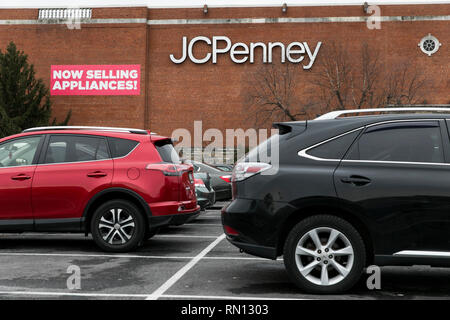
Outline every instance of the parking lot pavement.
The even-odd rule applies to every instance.
[[[236,299],[360,299],[450,298],[450,269],[419,267],[410,268],[398,267],[382,268],[381,281],[382,290],[368,290],[365,286],[365,279],[349,294],[338,296],[314,296],[301,293],[289,282],[282,260],[272,261],[243,254],[225,240],[220,221],[220,207],[225,203],[220,203],[191,223],[181,226],[164,229],[135,252],[124,254],[110,254],[99,251],[90,238],[75,234],[0,234],[0,299],[30,298],[35,299]],[[80,289],[67,289],[67,282],[72,273],[67,273],[70,266],[79,266],[81,278]]]

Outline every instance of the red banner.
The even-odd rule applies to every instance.
[[[140,65],[51,65],[51,95],[140,95]]]

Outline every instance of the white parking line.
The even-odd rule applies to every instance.
[[[94,254],[63,253],[47,253],[11,252],[0,252],[0,256],[32,256],[55,257],[74,257],[81,258],[85,257],[90,258],[115,258],[138,259],[172,259],[179,260],[188,259],[190,260],[195,258],[195,256],[167,256],[145,255],[134,255]],[[218,256],[206,256],[202,258],[205,260],[249,260],[272,261],[264,258],[252,257],[234,257],[226,256],[222,257]]]
[[[194,257],[180,256],[158,256],[136,255],[102,254],[89,254],[67,253],[24,253],[0,252],[0,256],[32,256],[55,257],[74,257],[81,258],[85,257],[92,258],[127,258],[133,259],[131,258],[140,259],[191,259]]]
[[[92,293],[88,293],[66,292],[56,292],[34,291],[0,291],[0,295],[17,295],[40,296],[71,296],[92,297],[96,297],[119,298],[125,298],[129,297],[144,298],[149,295],[143,294],[124,294]]]
[[[253,257],[227,257],[211,256],[209,257],[207,256],[202,259],[207,260],[255,260],[272,262],[275,261],[283,261],[283,259],[282,258],[278,258],[275,260],[273,260],[265,258]]]
[[[137,294],[103,293],[93,293],[71,292],[57,292],[35,291],[0,291],[0,295],[10,295],[33,296],[54,296],[89,297],[98,298],[102,297],[109,298],[145,298],[149,296],[146,294]],[[160,298],[188,299],[203,299],[226,300],[307,300],[309,299],[297,298],[280,298],[260,297],[238,296],[219,296],[197,295],[164,295],[166,294],[160,296]]]
[[[34,233],[30,232],[25,232],[27,233],[13,234],[15,233],[7,234],[1,234],[1,238],[0,239],[11,238],[21,238],[25,237],[50,236],[56,236],[63,237],[72,236],[81,238],[89,240],[91,239],[91,236],[85,236],[84,234],[80,233],[42,233],[38,232]]]
[[[220,226],[221,228],[222,224],[218,224],[202,223],[198,224],[194,223],[188,223],[187,225],[197,226],[201,227],[202,226]]]
[[[209,235],[203,236],[205,235],[170,235],[158,234],[153,238],[200,238],[213,239],[217,238],[217,234],[216,236]]]
[[[168,290],[172,286],[185,274],[194,266],[204,257],[219,243],[225,238],[225,234],[223,234],[218,237],[210,244],[196,256],[191,260],[182,268],[157,289],[150,295],[147,298],[147,300],[156,300]]]
[[[220,216],[221,215],[210,215],[206,216],[202,216],[199,220],[208,220],[213,219],[218,220]]]
[[[26,237],[40,237],[42,236],[47,237],[45,236],[54,237],[64,237],[71,236],[77,238],[89,240],[93,240],[92,239],[91,237],[85,237],[84,235],[78,234],[68,234],[60,233],[62,234],[54,233],[48,233],[50,234],[44,233],[45,234],[39,233],[30,233],[28,234],[19,234],[3,235],[2,234],[1,239],[8,239],[6,238],[13,239],[22,239]],[[217,235],[180,235],[176,234],[172,235],[168,234],[158,234],[154,236],[156,237],[179,238],[209,238],[213,239],[217,238]]]

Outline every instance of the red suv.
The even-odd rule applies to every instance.
[[[181,163],[169,138],[156,135],[144,130],[100,127],[44,127],[28,129],[20,134],[0,139],[0,232],[23,232],[27,231],[48,232],[78,232],[91,233],[96,244],[105,251],[122,252],[129,251],[156,233],[157,229],[163,226],[182,224],[196,217],[200,210],[196,200],[192,166]]]

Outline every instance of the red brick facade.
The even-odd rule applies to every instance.
[[[173,130],[180,127],[192,129],[194,120],[203,120],[203,128],[248,128],[254,125],[248,115],[245,102],[246,78],[261,62],[257,57],[255,64],[234,64],[227,55],[220,55],[216,64],[195,64],[189,61],[179,64],[172,63],[169,58],[170,54],[180,55],[182,37],[187,36],[189,40],[200,35],[208,37],[223,35],[228,37],[234,42],[281,42],[306,41],[313,46],[320,40],[324,47],[332,41],[345,43],[351,52],[356,51],[364,39],[381,50],[384,68],[388,68],[398,59],[411,62],[437,80],[430,89],[433,93],[428,103],[445,104],[450,103],[450,5],[403,5],[399,6],[381,6],[382,17],[422,17],[420,21],[383,21],[380,30],[369,30],[364,22],[335,22],[255,23],[230,23],[225,19],[356,17],[366,16],[361,6],[305,7],[289,7],[286,13],[282,13],[281,7],[259,8],[210,8],[205,15],[202,9],[93,8],[92,23],[81,23],[81,29],[70,30],[63,24],[42,23],[37,21],[38,9],[0,9],[0,47],[3,51],[9,41],[14,41],[18,48],[26,52],[40,77],[49,85],[51,65],[116,64],[141,64],[141,94],[137,96],[52,96],[54,115],[62,118],[70,108],[73,112],[72,125],[97,125],[148,128],[161,134],[170,135]],[[421,52],[416,44],[429,33],[437,37],[442,44],[438,52],[430,57]],[[309,71],[303,70],[302,77],[306,88],[310,75]],[[430,21],[423,17],[444,17]],[[316,63],[322,58],[319,53]],[[207,23],[197,22],[206,19]]]

